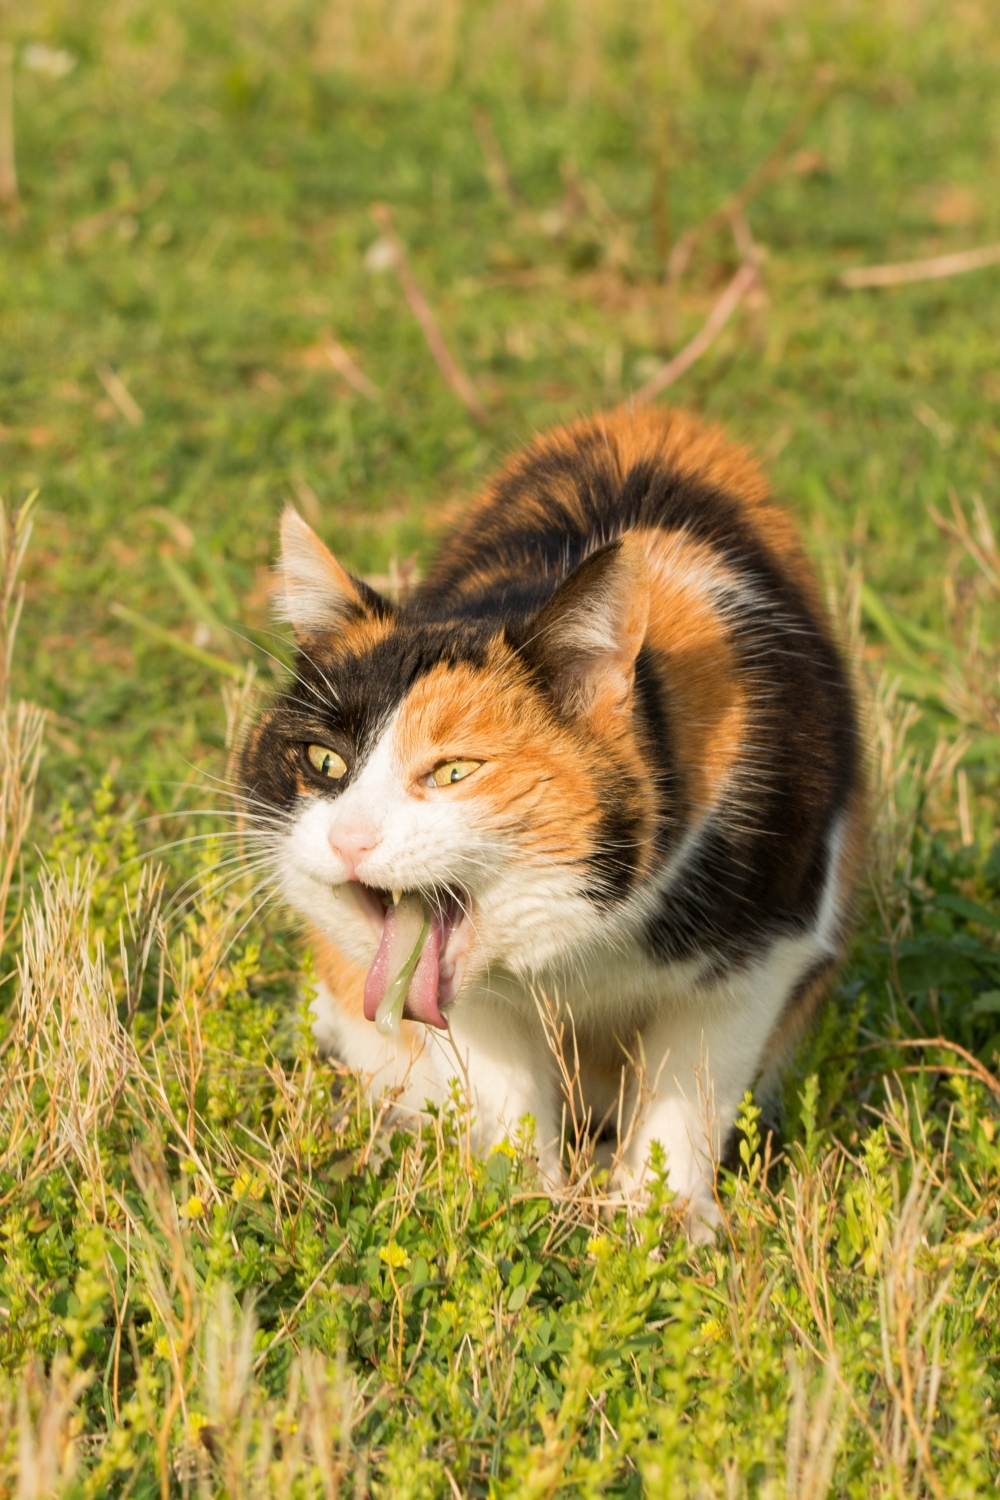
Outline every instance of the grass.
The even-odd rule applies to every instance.
[[[48,0],[10,18],[19,192],[0,237],[4,643],[14,641],[19,555],[26,587],[17,651],[0,675],[0,893],[4,894],[0,1107],[0,1493],[24,1496],[315,1495],[986,1496],[997,1489],[1000,928],[998,558],[989,533],[1000,453],[1000,270],[873,293],[841,290],[841,270],[998,240],[996,80],[1000,31],[987,3],[651,5],[625,21],[606,0],[424,5],[417,0],[149,5]],[[758,447],[829,583],[868,702],[877,824],[858,935],[834,1002],[788,1072],[780,1143],[747,1100],[740,1117],[740,1171],[718,1182],[728,1228],[714,1247],[689,1248],[662,1185],[644,1213],[616,1214],[571,1119],[566,1191],[545,1198],[532,1172],[529,1132],[483,1162],[469,1156],[465,1100],[403,1131],[311,1047],[308,956],[280,911],[255,911],[213,789],[226,774],[226,732],[256,684],[267,688],[288,649],[268,618],[268,571],[279,504],[293,498],[352,567],[377,576],[419,562],[503,454],[544,424],[625,396],[699,329],[738,258],[726,231],[701,244],[679,286],[663,281],[670,247],[765,159],[828,63],[836,74],[782,171],[748,207],[767,295],[744,306],[674,394]],[[373,203],[389,202],[416,277],[488,409],[478,423],[444,383],[378,242]],[[325,338],[339,340],[380,395],[361,395],[328,363]],[[12,517],[36,487],[33,538]]]

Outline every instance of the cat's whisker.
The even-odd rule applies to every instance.
[[[211,984],[217,974],[235,945],[253,922],[268,905],[277,900],[276,892],[271,891],[266,894],[263,900],[252,910],[250,914],[230,940],[218,958],[208,978],[206,986]],[[246,904],[242,904],[234,910],[233,915]],[[222,929],[217,929],[213,937],[217,936]],[[258,887],[253,894],[256,895],[262,887]]]
[[[200,902],[219,902],[228,891],[254,875],[263,874],[270,884],[275,884],[275,871],[272,861],[241,864],[228,879],[216,881],[209,885],[189,881],[176,892],[164,909],[164,919],[173,922],[177,917],[185,914],[187,910],[196,908]]]
[[[268,901],[277,899],[277,893],[273,888],[273,883],[268,879],[256,883],[240,901],[227,909],[218,925],[207,934],[202,945],[206,950],[213,945],[240,911],[263,891],[268,891],[267,900],[262,904],[261,910]],[[176,930],[186,914],[174,912],[170,917],[172,929]],[[218,964],[213,972],[217,972]]]
[[[198,871],[180,886],[173,895],[175,899],[190,889],[214,896],[219,887],[218,876],[220,871],[231,869],[244,873],[258,869],[275,870],[275,862],[273,856],[267,853],[248,860],[241,854],[236,854],[215,864],[210,871]]]

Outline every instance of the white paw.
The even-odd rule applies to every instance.
[[[716,1232],[725,1222],[719,1206],[707,1185],[700,1185],[686,1198],[678,1193],[677,1206],[681,1211],[681,1224],[687,1239],[694,1245],[713,1243]],[[639,1172],[621,1163],[609,1184],[608,1191],[609,1199],[613,1205],[627,1208],[632,1212],[641,1212],[648,1206],[650,1195],[647,1184],[648,1172],[645,1167]]]
[[[692,1245],[714,1244],[717,1230],[724,1224],[724,1218],[718,1204],[714,1198],[706,1193],[693,1195],[687,1202],[682,1222],[685,1234]]]

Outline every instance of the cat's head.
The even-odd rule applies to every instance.
[[[643,550],[631,537],[611,544],[582,562],[532,617],[515,623],[463,609],[444,619],[426,602],[400,609],[348,574],[296,512],[283,516],[279,608],[294,627],[298,649],[293,679],[251,730],[242,755],[242,776],[247,804],[269,842],[283,893],[293,906],[358,963],[372,965],[394,893],[418,893],[434,915],[439,994],[416,1008],[418,1018],[441,1024],[440,1011],[466,982],[485,979],[494,965],[531,977],[584,950],[648,866],[652,811],[648,766],[635,726],[636,661],[648,619],[648,584]]]

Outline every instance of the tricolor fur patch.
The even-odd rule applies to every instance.
[[[628,1049],[641,1039],[651,1075],[668,1055],[653,1106],[632,1147],[636,1172],[652,1138],[667,1147],[673,1184],[711,1217],[710,1175],[742,1093],[814,1005],[842,950],[861,850],[864,803],[855,702],[807,561],[751,458],[685,414],[619,411],[556,430],[517,455],[473,505],[406,607],[394,606],[349,575],[293,511],[282,521],[281,612],[296,628],[295,679],[255,725],[242,755],[246,796],[268,834],[283,892],[318,932],[325,1030],[335,1048],[379,1083],[395,1082],[415,1108],[467,1071],[486,1145],[530,1110],[551,1170],[559,1101],[533,998],[541,990],[571,1006],[599,1115]],[[362,996],[390,905],[400,892],[417,894],[434,914],[434,964],[398,1040],[376,1036]],[[715,1120],[705,1124],[706,1096],[714,1097]]]

